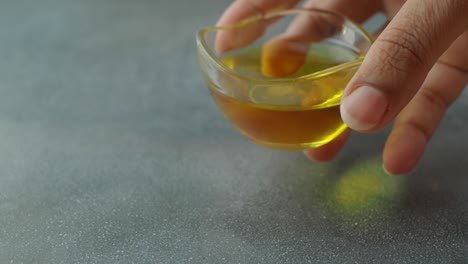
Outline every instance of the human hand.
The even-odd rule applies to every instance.
[[[359,23],[364,21],[379,11],[384,11],[390,21],[378,37],[366,56],[360,68],[345,89],[341,103],[341,114],[344,121],[350,128],[362,132],[373,132],[379,130],[395,119],[394,125],[386,143],[383,154],[383,166],[391,174],[399,174],[407,172],[414,168],[424,152],[425,148],[447,109],[459,95],[468,81],[468,0],[379,0],[332,0],[328,1],[310,0],[304,4],[304,8],[317,8],[331,10],[342,14]],[[274,1],[270,0],[236,0],[225,12],[217,24],[227,24],[237,22],[252,15],[273,9],[294,7],[299,1],[295,0]],[[349,134],[348,130],[333,141],[319,148],[306,150],[306,155],[312,159],[323,161],[332,159],[344,145]]]

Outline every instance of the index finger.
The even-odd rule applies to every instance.
[[[239,22],[249,17],[260,15],[273,10],[287,9],[295,6],[300,0],[285,0],[281,1],[265,0],[236,0],[226,10],[217,23],[217,26],[232,24]],[[337,12],[349,18],[358,23],[362,23],[372,15],[382,9],[382,1],[368,0],[334,0],[330,1],[310,0],[304,4],[304,8],[316,8],[333,11]],[[219,31],[216,41],[216,47],[219,52],[227,51],[233,48],[231,43],[235,36],[235,31]],[[310,31],[310,22],[305,19],[299,19],[290,26],[296,33]],[[257,28],[246,38],[246,41],[253,41],[263,33],[262,28]]]
[[[237,0],[232,3],[225,11],[217,23],[218,26],[230,24],[238,22],[244,19],[258,14],[262,14],[272,10],[277,10],[286,9],[294,6],[300,1],[296,0],[277,1],[267,0]]]
[[[279,1],[263,0],[236,0],[226,10],[217,23],[217,26],[222,26],[236,23],[253,16],[257,15],[261,15],[273,10],[278,10],[287,9],[296,5],[300,1],[296,0]],[[216,48],[218,52],[224,52],[238,47],[233,47],[233,41],[238,33],[234,30],[222,30],[218,32],[216,39]],[[246,30],[243,30],[243,42],[247,42],[247,44],[253,41],[263,33],[264,27],[263,28],[256,24],[254,28],[251,29],[252,33],[247,36],[245,34]]]

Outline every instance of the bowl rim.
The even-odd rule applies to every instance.
[[[290,8],[292,9],[278,10],[274,10],[269,12],[261,13],[255,15],[247,18],[235,23],[219,26],[210,26],[202,28],[196,33],[196,40],[198,48],[198,52],[208,56],[217,69],[228,74],[233,75],[238,78],[252,82],[262,84],[273,83],[277,84],[286,82],[290,84],[292,82],[316,79],[336,73],[346,69],[358,66],[362,63],[363,58],[361,58],[347,62],[318,71],[295,78],[282,78],[260,79],[255,78],[244,75],[232,69],[220,61],[207,44],[204,37],[206,33],[213,31],[238,28],[263,20],[272,18],[278,16],[284,16],[292,14],[317,12],[330,14],[342,18],[346,22],[353,26],[355,30],[362,34],[371,46],[374,42],[372,35],[365,30],[361,25],[341,14],[333,11],[315,8]]]

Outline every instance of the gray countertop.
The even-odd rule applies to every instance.
[[[217,110],[201,77],[195,49],[194,34],[199,27],[212,24],[230,1],[86,0],[7,0],[0,3],[0,263],[348,263],[468,263],[468,145],[467,94],[463,95],[449,111],[417,169],[405,177],[392,178],[382,173],[380,155],[388,130],[372,135],[354,135],[336,160],[321,164],[308,161],[301,153],[274,151],[254,145],[236,132]]]

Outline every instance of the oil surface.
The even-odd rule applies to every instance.
[[[262,47],[242,49],[225,55],[220,60],[232,69],[252,78],[252,83],[246,87],[239,88],[237,84],[226,81],[221,90],[213,86],[210,89],[216,102],[228,120],[247,137],[259,144],[273,148],[286,149],[301,149],[320,146],[334,139],[346,129],[339,112],[339,99],[344,88],[354,74],[355,69],[342,71],[331,74],[325,74],[321,78],[305,81],[301,84],[295,81],[285,82],[281,85],[265,85],[263,80],[297,78],[329,68],[344,62],[337,59],[337,50],[348,57],[344,60],[349,61],[358,57],[355,52],[339,47],[332,47],[336,50],[318,47],[313,50],[305,50],[302,55],[300,49],[292,51],[278,49],[278,44],[274,47],[265,45]],[[236,94],[232,95],[234,89]]]

